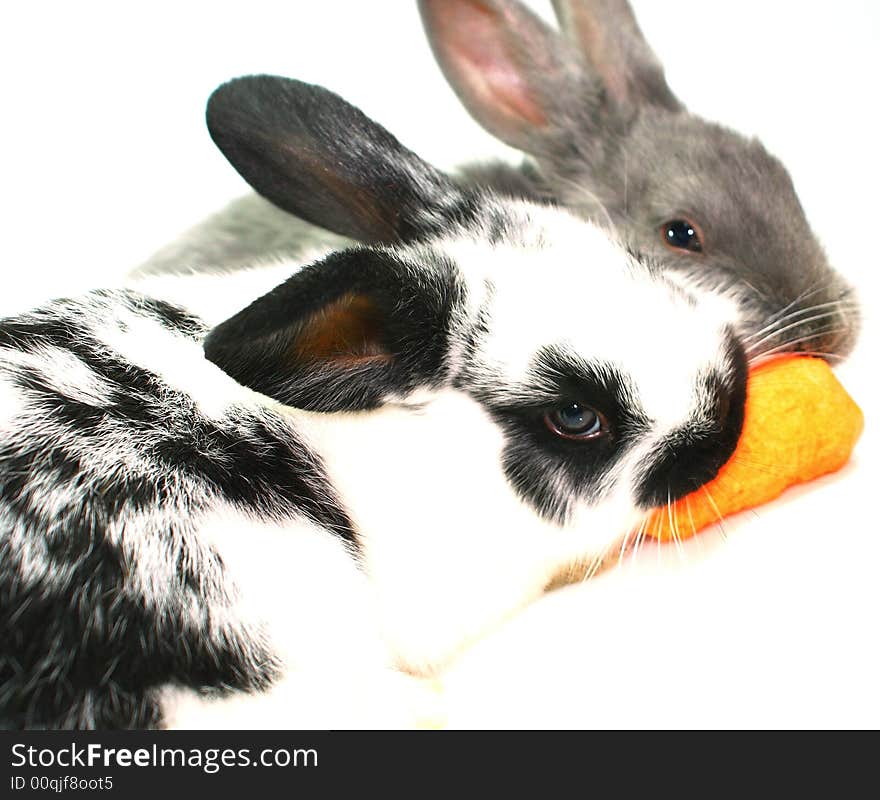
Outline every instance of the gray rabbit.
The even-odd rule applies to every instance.
[[[501,163],[475,163],[462,169],[462,178],[514,196],[562,204],[586,218],[614,228],[631,248],[650,258],[683,283],[699,285],[735,299],[740,308],[742,330],[752,359],[787,351],[812,352],[833,360],[850,352],[859,331],[859,308],[853,290],[831,267],[807,221],[785,167],[758,142],[695,116],[672,94],[656,56],[644,38],[626,0],[553,0],[561,31],[557,33],[517,0],[418,0],[431,46],[447,78],[473,117],[498,138],[528,154],[520,168]],[[340,246],[341,242],[252,195],[240,199],[155,255],[140,271],[150,273],[211,264],[213,269],[236,269],[256,256],[270,253],[301,254],[317,243]]]
[[[477,166],[470,175],[524,194],[550,196],[584,216],[610,222],[634,247],[685,279],[731,295],[743,311],[753,357],[790,349],[842,356],[850,350],[858,333],[859,315],[852,289],[833,271],[808,224],[785,167],[759,143],[690,113],[667,86],[662,67],[642,34],[626,0],[552,0],[562,33],[557,33],[516,0],[418,0],[423,20],[438,63],[468,110],[489,132],[533,157],[518,171],[499,165]]]

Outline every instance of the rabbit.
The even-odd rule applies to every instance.
[[[327,89],[273,76],[248,76],[220,86],[209,102],[211,129],[229,158],[258,190],[276,197],[306,220],[367,240],[396,237],[397,242],[329,250],[305,266],[281,259],[235,273],[145,276],[124,286],[57,301],[0,321],[0,719],[6,727],[205,727],[209,720],[233,727],[230,708],[260,709],[255,727],[341,727],[382,724],[397,688],[364,711],[352,690],[363,674],[383,688],[434,674],[470,643],[536,597],[561,567],[598,561],[636,535],[646,509],[662,506],[710,480],[736,447],[743,420],[747,365],[732,303],[697,290],[687,290],[598,227],[563,210],[461,186],[401,146],[389,133]]]
[[[809,225],[785,167],[758,142],[690,113],[667,85],[661,64],[644,38],[627,0],[553,0],[562,33],[555,31],[517,0],[418,0],[425,31],[444,74],[472,116],[499,139],[528,155],[521,167],[498,162],[473,163],[462,168],[460,179],[504,193],[546,203],[559,203],[585,218],[612,225],[630,245],[655,260],[676,279],[724,294],[740,305],[740,330],[753,361],[788,352],[815,353],[835,363],[852,351],[860,326],[859,304],[853,289],[830,265]],[[257,255],[284,252],[298,254],[324,237],[338,247],[334,234],[317,231],[284,213],[257,195],[240,198],[156,254],[139,272],[175,271],[184,263],[231,272]]]
[[[425,31],[443,74],[474,119],[501,140],[529,155],[520,169],[503,164],[476,164],[467,171],[471,179],[521,196],[551,198],[588,219],[605,219],[633,246],[684,280],[731,296],[740,305],[742,330],[753,362],[786,352],[809,352],[834,361],[852,351],[860,326],[860,308],[853,289],[832,267],[811,230],[785,167],[758,142],[689,112],[667,85],[661,63],[643,36],[628,0],[551,0],[561,31],[553,30],[518,0],[417,0]]]

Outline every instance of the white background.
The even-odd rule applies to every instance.
[[[474,650],[447,679],[451,725],[615,727],[880,727],[877,558],[879,529],[873,507],[877,471],[876,314],[880,126],[876,118],[880,64],[880,12],[874,0],[825,2],[640,0],[634,4],[643,29],[666,67],[670,84],[691,109],[761,138],[789,167],[809,217],[836,266],[862,289],[867,320],[861,346],[838,374],[867,414],[867,429],[852,464],[840,474],[727,523],[725,540],[712,532],[684,549],[644,552],[638,562],[544,601]],[[204,102],[214,86],[240,73],[273,72],[324,84],[359,106],[423,156],[444,168],[486,154],[506,153],[465,114],[432,60],[414,5],[406,0],[294,2],[32,2],[6,5],[0,25],[0,224],[3,236],[1,311],[8,312],[45,298],[113,281],[188,226],[246,189],[214,147],[203,125]],[[549,19],[549,1],[529,4]]]

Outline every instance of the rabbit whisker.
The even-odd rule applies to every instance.
[[[751,351],[757,348],[763,343],[779,336],[783,333],[794,328],[824,319],[829,319],[838,315],[834,312],[824,312],[787,325],[766,335],[754,342],[749,343],[747,347],[747,351]]]
[[[775,332],[776,326],[795,321],[797,317],[807,315],[814,312],[828,308],[836,308],[843,311],[845,304],[841,301],[837,300],[800,309],[770,322],[762,328],[748,335],[743,337],[744,342],[749,342],[768,332]],[[855,308],[855,303],[850,305]]]
[[[707,500],[713,509],[717,517],[719,529],[722,537],[726,542],[728,536],[723,521],[723,516],[711,494],[706,486],[702,486],[702,490],[705,495]]]

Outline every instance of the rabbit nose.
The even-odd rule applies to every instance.
[[[855,291],[849,287],[839,293],[836,304],[835,313],[830,322],[826,331],[819,333],[817,345],[814,349],[814,353],[828,359],[835,357],[845,357],[851,352],[857,340],[861,327],[861,309]]]
[[[720,469],[732,454],[735,447],[717,440],[717,434],[682,435],[677,441],[668,443],[642,481],[638,495],[639,506],[647,509],[663,506],[695,491],[716,477]]]
[[[834,359],[847,355],[851,350],[856,340],[859,327],[859,315],[855,309],[842,310],[832,309],[804,321],[781,333],[777,340],[765,354],[771,354],[789,352],[795,353],[812,354],[827,359]]]
[[[635,494],[637,502],[644,509],[660,507],[695,491],[716,477],[721,468],[733,454],[739,439],[744,419],[747,371],[744,353],[739,347],[735,356],[733,373],[725,379],[714,377],[710,382],[703,412],[690,422],[681,426],[666,436],[637,485]]]
[[[777,314],[774,322],[749,338],[749,356],[753,359],[787,353],[800,353],[816,355],[827,360],[838,359],[849,354],[857,340],[861,324],[861,314],[858,300],[853,289],[848,287],[838,291],[824,294],[813,302],[796,306],[782,315]]]

